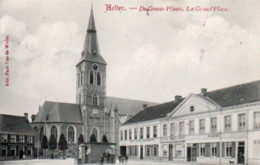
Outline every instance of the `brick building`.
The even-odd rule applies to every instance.
[[[0,160],[8,160],[25,158],[27,159],[29,158],[33,158],[34,152],[34,132],[27,118],[29,114],[25,113],[25,117],[21,116],[15,116],[3,114],[0,114]]]

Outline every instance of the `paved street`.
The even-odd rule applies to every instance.
[[[72,159],[61,160],[41,159],[35,159],[33,160],[24,160],[6,161],[0,161],[0,165],[46,165],[44,164],[53,165],[73,165],[75,161]],[[164,161],[160,162],[162,161],[148,160],[131,160],[126,163],[119,163],[118,160],[116,164],[121,165],[159,165],[163,164],[168,165],[191,165],[196,163],[194,163],[172,162]]]

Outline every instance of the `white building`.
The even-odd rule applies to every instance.
[[[204,87],[199,94],[191,94],[184,99],[180,96],[176,96],[174,101],[146,108],[141,111],[125,123],[120,129],[120,150],[122,155],[127,154],[130,158],[143,159],[154,159],[174,161],[182,161],[203,163],[212,164],[228,164],[231,162],[238,164],[260,164],[260,81],[248,83],[209,92]]]

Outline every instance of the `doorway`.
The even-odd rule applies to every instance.
[[[197,149],[196,144],[192,144],[194,145],[187,147],[187,161],[190,162],[196,162],[197,154]]]
[[[120,155],[122,156],[126,156],[126,146],[120,146]]]
[[[170,161],[173,160],[173,145],[171,144],[169,144],[169,159]]]
[[[237,159],[238,164],[244,164],[245,163],[244,150],[245,150],[244,146],[244,142],[238,142],[238,156],[237,157],[238,161]]]
[[[143,145],[141,145],[140,150],[140,159],[143,159]]]

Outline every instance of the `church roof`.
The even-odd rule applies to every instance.
[[[196,95],[200,96],[210,102],[218,105],[218,106],[223,108],[233,106],[255,102],[260,101],[260,80],[248,83],[238,85],[209,92],[207,92],[203,94],[198,94]],[[182,100],[178,102],[174,101],[169,102],[161,104],[154,106],[148,107],[138,113],[128,120],[125,124],[128,124],[140,122],[151,120],[158,119],[166,117],[168,113],[173,111],[184,98],[182,98]]]
[[[95,62],[103,64],[106,64],[106,62],[101,55],[99,47],[98,39],[97,34],[95,23],[94,15],[93,13],[93,9],[91,9],[91,10],[88,27],[87,32],[85,39],[82,55],[82,56],[78,64],[85,60],[88,61]]]
[[[10,134],[27,135],[34,135],[34,132],[28,120],[23,116],[17,116],[2,114],[0,114],[0,134],[3,133]]]
[[[82,122],[82,116],[80,106],[79,104],[67,103],[59,102],[45,101],[41,108],[40,107],[35,119],[33,123],[56,122],[67,123],[76,123],[81,124]],[[116,106],[118,110],[118,114],[120,114],[120,121],[124,122],[131,116],[137,113],[143,106],[143,104],[149,105],[153,105],[157,104],[155,103],[144,101],[133,100],[120,98],[112,97],[106,97],[105,105],[109,110],[113,110]]]
[[[45,101],[43,105],[39,110],[33,123],[44,122],[55,122],[76,123],[81,124],[82,122],[82,118],[81,114],[80,105],[78,104],[67,103],[57,102]]]

